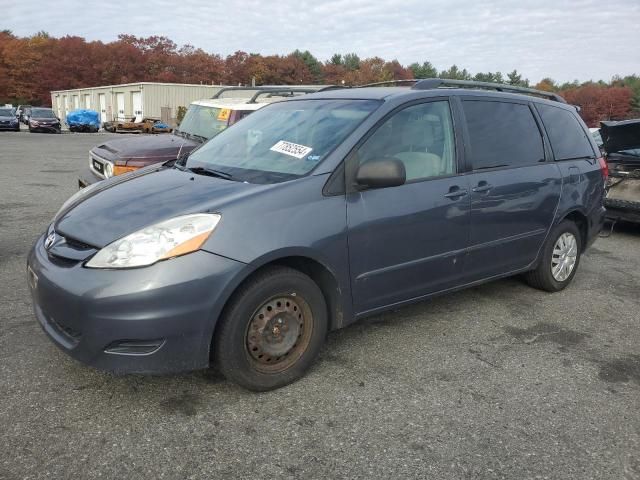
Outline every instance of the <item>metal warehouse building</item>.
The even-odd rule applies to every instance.
[[[59,117],[64,121],[68,112],[79,108],[96,110],[100,113],[102,122],[139,116],[159,118],[165,123],[174,124],[178,107],[187,107],[193,101],[211,97],[223,86],[143,82],[68,90],[52,91],[51,95],[52,107]]]

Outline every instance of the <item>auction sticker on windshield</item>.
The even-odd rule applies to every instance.
[[[218,114],[217,119],[220,120],[225,121],[223,120],[228,120],[230,115],[231,111],[230,109],[222,108]]]
[[[270,150],[294,157],[299,159],[303,158],[310,153],[313,149],[310,147],[289,142],[282,140],[271,147]]]

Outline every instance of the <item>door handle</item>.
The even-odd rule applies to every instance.
[[[468,194],[467,190],[460,189],[459,187],[455,186],[453,186],[448,193],[444,195],[445,198],[454,199],[464,196]]]
[[[492,185],[489,184],[485,181],[481,181],[477,186],[472,189],[472,191],[478,193],[487,192],[493,188]]]

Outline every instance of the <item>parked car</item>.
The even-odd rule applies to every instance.
[[[614,220],[620,220],[640,223],[640,119],[633,120],[601,122],[601,132],[604,148],[609,169],[609,177],[605,202],[608,217]]]
[[[531,286],[554,293],[566,288],[575,276],[581,255],[601,230],[606,165],[576,110],[554,94],[504,85],[431,79],[418,81],[412,87],[354,88],[319,93],[267,105],[179,160],[94,184],[76,193],[62,207],[28,255],[28,274],[36,317],[53,342],[71,356],[87,364],[114,372],[160,373],[206,368],[213,361],[226,377],[253,391],[277,388],[298,379],[317,357],[328,330],[344,327],[358,319],[448,292],[521,273]]]
[[[66,116],[66,122],[71,132],[80,132],[97,133],[100,127],[100,115],[97,111],[89,109],[78,109],[68,113]]]
[[[119,120],[103,123],[104,130],[114,133],[171,133],[171,128],[161,122],[161,120],[156,118],[146,117],[140,119],[137,117],[131,117],[124,120]]]
[[[146,166],[176,159],[181,154],[186,154],[223,130],[268,103],[286,96],[303,94],[319,90],[296,87],[273,87],[265,88],[229,87],[220,91],[214,98],[192,102],[179,127],[170,135],[158,137],[129,137],[111,140],[96,146],[89,153],[89,167],[81,173],[78,180],[79,188],[83,188],[103,179],[133,171]],[[232,98],[222,97],[225,93],[236,94],[247,91],[252,93],[250,97],[242,98]]]
[[[20,122],[24,123],[26,126],[27,122],[28,118],[27,119],[27,114],[30,110],[33,107],[30,105],[19,105],[16,110],[16,114]]]
[[[19,131],[20,129],[19,121],[15,114],[15,112],[13,108],[0,107],[0,130],[4,130]]]
[[[61,124],[59,119],[51,108],[34,108],[30,109],[28,122],[29,132],[61,133]]]

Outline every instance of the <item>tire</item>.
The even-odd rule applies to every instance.
[[[214,334],[214,364],[227,379],[253,391],[265,391],[282,387],[299,379],[316,359],[327,333],[328,326],[327,307],[322,292],[312,279],[299,271],[286,267],[272,267],[258,273],[238,289],[226,307]]]
[[[557,292],[562,290],[570,284],[578,269],[582,248],[582,240],[579,228],[575,223],[569,220],[564,220],[552,230],[543,248],[543,255],[536,269],[525,274],[525,281],[532,287],[549,292]],[[565,265],[569,266],[574,258],[572,267],[566,269],[558,268],[566,258]],[[562,247],[561,237],[567,248]],[[554,276],[554,265],[557,272]]]

